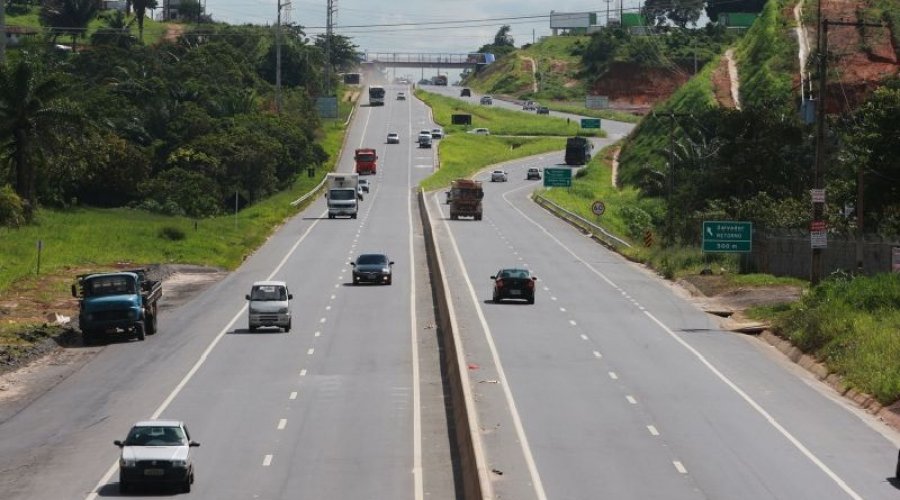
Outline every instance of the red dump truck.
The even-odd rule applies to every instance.
[[[378,158],[375,149],[369,148],[364,148],[360,149],[356,149],[354,157],[356,164],[356,173],[362,175],[373,174],[373,175],[377,173],[377,165],[376,163]]]

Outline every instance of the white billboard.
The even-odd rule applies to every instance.
[[[565,13],[551,11],[550,18],[550,29],[586,28],[592,25],[592,21],[596,21],[596,14],[592,12],[587,12]]]

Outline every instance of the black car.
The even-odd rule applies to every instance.
[[[384,254],[362,254],[357,258],[355,262],[350,262],[353,267],[353,284],[357,285],[364,282],[391,285],[392,281],[392,266],[395,264]]]
[[[494,282],[493,294],[492,301],[498,303],[505,299],[519,299],[526,300],[529,304],[533,304],[535,299],[535,282],[537,279],[528,269],[508,268],[499,271],[491,278]]]
[[[468,88],[462,88],[460,92],[460,97],[470,97],[471,95],[471,90]]]
[[[544,106],[539,106],[541,107],[537,107],[536,112],[538,114],[548,114],[549,116],[550,111],[548,107]]]

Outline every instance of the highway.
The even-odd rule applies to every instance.
[[[451,220],[440,192],[431,194],[428,201],[469,371],[493,495],[498,498],[533,499],[792,499],[897,498],[900,493],[893,479],[899,435],[854,406],[756,338],[726,332],[665,281],[603,247],[536,205],[528,197],[540,182],[524,180],[526,168],[562,164],[562,155],[556,152],[505,164],[510,182],[491,183],[485,172],[484,221]],[[539,279],[536,303],[491,303],[492,276],[500,267],[528,267]]]
[[[431,125],[427,108],[418,100],[394,101],[397,88],[389,87],[386,107],[360,106],[350,128],[339,171],[351,171],[354,147],[367,146],[378,148],[380,169],[356,219],[327,220],[323,198],[284,225],[235,272],[183,306],[161,315],[159,333],[142,342],[114,343],[97,348],[90,362],[22,409],[0,413],[0,497],[6,499],[88,499],[119,496],[116,439],[123,439],[134,421],[157,417],[183,420],[200,447],[195,450],[196,481],[191,496],[213,499],[336,499],[360,498],[453,499],[456,493],[429,282],[412,187],[433,171],[433,151],[414,148],[417,130]],[[293,330],[289,334],[272,331],[248,332],[245,296],[254,280],[285,280],[293,293]],[[386,252],[395,263],[392,286],[351,286],[351,259],[364,252]],[[402,144],[387,146],[384,139],[390,130],[400,133]]]

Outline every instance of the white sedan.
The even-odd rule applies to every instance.
[[[505,182],[508,180],[508,176],[506,172],[501,170],[496,170],[491,173],[491,182]]]
[[[193,464],[190,449],[200,445],[191,440],[189,432],[182,422],[171,420],[152,420],[135,423],[124,442],[118,440],[113,443],[121,449],[119,464],[119,493],[129,493],[135,486],[148,484],[174,486],[184,493],[190,492],[194,477]]]
[[[475,128],[473,129],[468,131],[468,133],[472,134],[481,135],[490,135],[490,133],[489,129],[485,128]]]

